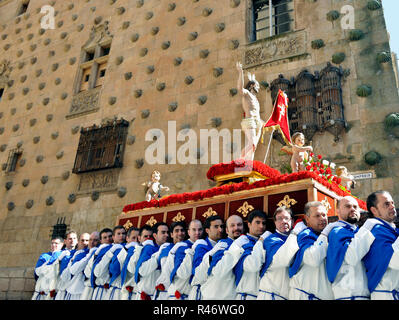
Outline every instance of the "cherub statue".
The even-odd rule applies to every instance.
[[[170,191],[169,187],[161,185],[160,181],[161,175],[159,171],[153,171],[151,177],[151,181],[145,182],[141,185],[148,187],[145,198],[147,202],[153,200],[151,199],[155,199],[157,200],[161,198],[161,191]]]
[[[354,187],[356,183],[353,176],[349,174],[347,168],[344,166],[339,166],[336,170],[337,177],[341,179],[341,184],[349,190]]]
[[[290,164],[291,164],[292,172],[297,172],[305,170],[304,161],[308,161],[309,156],[307,151],[312,152],[313,150],[314,149],[310,146],[304,146],[305,142],[305,138],[304,134],[300,132],[296,132],[292,137],[293,144],[292,147],[292,156]]]

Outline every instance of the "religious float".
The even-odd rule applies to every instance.
[[[207,178],[216,182],[216,187],[205,190],[168,195],[161,198],[127,205],[123,208],[123,212],[117,217],[116,224],[128,228],[133,226],[140,227],[146,224],[152,226],[156,223],[162,221],[169,224],[176,221],[183,221],[188,224],[191,220],[196,219],[203,221],[210,216],[217,215],[225,220],[231,215],[240,215],[245,222],[249,213],[256,209],[263,210],[268,216],[267,226],[269,230],[273,230],[274,224],[272,220],[273,213],[278,206],[285,206],[291,208],[295,218],[299,218],[303,215],[304,205],[309,201],[320,201],[326,206],[330,222],[336,220],[337,199],[343,196],[351,195],[350,191],[340,184],[342,180],[334,175],[329,165],[321,162],[321,156],[315,156],[315,160],[309,161],[305,170],[299,172],[284,174],[259,161],[243,160],[237,160],[227,163],[214,164],[207,172]],[[361,209],[366,210],[366,202],[356,198]]]

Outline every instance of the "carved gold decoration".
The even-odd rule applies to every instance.
[[[171,220],[174,222],[178,222],[183,221],[185,220],[185,216],[180,213],[182,212],[178,212],[178,214]]]
[[[148,225],[152,227],[157,223],[157,220],[153,217],[155,216],[151,216],[151,218],[145,223]]]
[[[207,211],[202,215],[203,217],[208,218],[212,216],[216,216],[217,214],[218,213],[211,208],[213,207],[209,207]]]
[[[130,229],[133,225],[129,219],[123,226],[125,229],[126,230]]]
[[[325,197],[324,200],[320,201],[326,209],[327,211],[327,212],[332,208],[329,202],[328,201],[327,197]]]
[[[237,208],[237,212],[241,213],[243,217],[247,217],[247,216],[250,212],[254,210],[254,208],[251,204],[250,206],[247,201],[245,201],[242,206],[238,209]]]
[[[284,196],[283,200],[282,200],[276,205],[279,207],[285,206],[285,207],[289,208],[297,203],[297,201],[296,200],[292,198],[292,199],[288,196],[290,195],[285,195],[287,196]]]

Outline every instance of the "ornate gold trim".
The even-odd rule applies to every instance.
[[[153,217],[155,216],[151,216],[151,217],[146,223],[146,225],[148,225],[152,227],[157,223],[157,220]]]
[[[203,217],[208,218],[212,216],[216,216],[217,214],[218,213],[211,208],[213,207],[209,207],[207,211],[202,215]]]
[[[280,207],[284,206],[288,208],[289,208],[297,203],[298,202],[294,199],[289,197],[289,195],[285,195],[283,199],[279,202],[278,202],[277,206]]]
[[[247,217],[247,216],[250,212],[254,210],[254,208],[251,204],[250,206],[246,200],[241,207],[237,209],[237,212],[241,213],[243,217]]]
[[[183,213],[179,212],[178,212],[176,216],[171,220],[174,222],[178,222],[183,221],[185,220],[185,216],[181,214]]]
[[[133,225],[129,219],[123,226],[125,229],[126,230],[130,229]]]

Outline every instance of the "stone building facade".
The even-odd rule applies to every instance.
[[[149,179],[153,170],[162,172],[162,183],[170,187],[172,193],[206,189],[214,185],[205,178],[212,161],[206,158],[214,148],[222,157],[221,147],[235,153],[238,144],[221,142],[220,147],[201,148],[199,142],[194,150],[195,165],[178,162],[176,151],[171,148],[157,155],[159,163],[151,164],[146,153],[156,142],[172,145],[177,140],[170,128],[178,132],[196,131],[198,140],[200,129],[239,129],[242,115],[241,99],[236,89],[237,75],[235,61],[242,61],[245,70],[255,73],[262,86],[259,96],[262,119],[266,120],[271,113],[273,92],[284,85],[290,90],[293,106],[290,115],[298,130],[304,131],[316,152],[359,175],[354,194],[363,198],[374,189],[388,189],[398,200],[399,184],[399,102],[386,27],[380,2],[376,0],[330,1],[292,0],[272,1],[271,11],[267,0],[83,0],[79,1],[1,0],[0,7],[0,161],[2,168],[0,179],[0,299],[28,299],[34,287],[32,270],[40,253],[48,250],[51,235],[58,230],[75,230],[80,233],[113,226],[124,205],[144,200],[145,190],[141,184]],[[273,141],[267,163],[277,169],[285,171],[288,158],[280,153],[282,145],[277,135]],[[254,159],[263,160],[267,146],[259,145]],[[328,87],[329,76],[339,80],[332,88]],[[184,144],[184,140],[176,143],[177,150]]]

